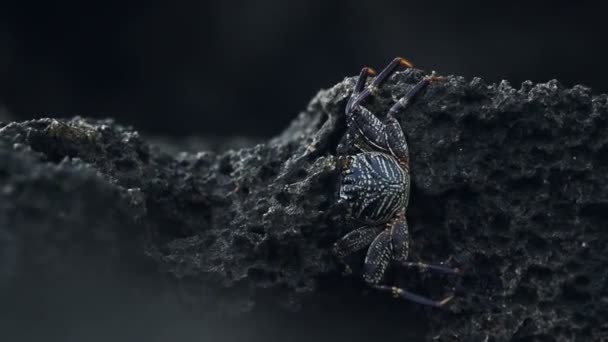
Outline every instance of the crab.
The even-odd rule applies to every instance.
[[[460,274],[459,269],[419,262],[408,261],[409,249],[409,236],[406,214],[410,191],[409,152],[405,136],[395,115],[407,109],[409,105],[428,85],[446,80],[434,74],[425,77],[391,107],[383,121],[361,105],[369,96],[377,94],[378,90],[399,66],[412,67],[411,63],[403,58],[396,58],[378,74],[373,69],[366,67],[361,70],[353,92],[346,106],[347,133],[360,153],[341,158],[342,176],[340,190],[341,201],[349,202],[356,220],[362,223],[361,227],[350,232],[335,243],[333,251],[346,268],[347,273],[350,269],[344,259],[351,254],[368,247],[363,267],[363,280],[374,289],[391,292],[393,296],[425,305],[440,307],[449,302],[454,296],[448,296],[441,300],[434,300],[408,291],[402,288],[383,284],[384,273],[392,262],[407,267],[416,268],[422,272],[429,271],[447,274]],[[368,76],[376,76],[369,85],[365,86]]]

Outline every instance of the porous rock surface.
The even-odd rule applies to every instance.
[[[0,283],[4,287],[37,271],[54,277],[75,260],[95,260],[99,272],[149,270],[184,296],[191,306],[243,317],[261,306],[279,306],[280,310],[324,313],[324,302],[348,302],[343,311],[369,310],[370,316],[386,311],[394,320],[373,325],[383,340],[411,338],[448,341],[546,341],[601,340],[608,339],[608,190],[608,96],[593,96],[590,89],[580,86],[569,89],[554,81],[535,85],[527,81],[517,90],[504,81],[497,85],[450,76],[445,84],[432,85],[400,119],[411,150],[412,194],[408,211],[414,259],[458,265],[465,271],[460,278],[415,273],[395,266],[387,276],[387,281],[437,299],[454,292],[455,300],[443,309],[422,307],[367,290],[357,275],[363,254],[350,259],[356,274],[346,277],[331,253],[332,242],[355,227],[344,204],[338,202],[339,172],[336,153],[339,144],[346,146],[344,108],[355,81],[353,77],[319,93],[284,132],[267,142],[233,151],[168,153],[154,146],[132,129],[110,121],[44,119],[0,124]],[[416,69],[395,74],[377,98],[369,101],[366,106],[380,116],[424,75]]]

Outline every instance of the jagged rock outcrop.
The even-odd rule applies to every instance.
[[[229,313],[234,317],[246,317],[260,308],[278,307],[293,318],[306,317],[297,327],[308,334],[310,315],[323,318],[338,336],[367,329],[381,340],[411,338],[448,341],[539,341],[600,340],[608,338],[608,231],[605,227],[608,217],[608,95],[593,96],[590,89],[580,86],[569,89],[554,81],[535,85],[527,81],[517,90],[506,82],[489,86],[479,79],[449,78],[445,84],[431,86],[400,119],[412,152],[412,194],[408,211],[414,259],[459,265],[466,271],[462,277],[439,277],[393,268],[386,279],[435,298],[454,291],[456,298],[446,309],[433,309],[394,300],[366,289],[357,276],[344,277],[330,250],[334,241],[352,228],[347,209],[337,201],[339,173],[335,148],[344,141],[344,107],[354,84],[353,77],[319,93],[284,132],[267,142],[236,150],[169,154],[146,142],[137,132],[110,121],[42,119],[0,124],[0,284],[8,294],[34,274],[47,279],[90,268],[96,273],[141,273],[181,294],[187,303],[203,312]],[[423,75],[417,69],[397,74],[367,106],[380,116]],[[356,273],[362,254],[351,258]],[[350,340],[366,336],[354,333]]]

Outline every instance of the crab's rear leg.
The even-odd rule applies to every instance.
[[[441,300],[437,301],[428,298],[394,286],[376,285],[375,288],[382,291],[390,291],[395,298],[400,298],[404,299],[424,305],[436,307],[440,307],[446,304],[454,298],[453,294]]]
[[[395,217],[389,224],[390,229],[392,249],[393,251],[392,260],[399,262],[405,262],[409,255],[409,231],[404,211],[400,211]]]
[[[452,268],[440,265],[427,264],[422,262],[401,262],[400,265],[405,267],[416,268],[421,272],[434,272],[452,275],[458,275],[463,273],[459,268]]]
[[[392,222],[391,229],[391,240],[393,252],[393,256],[392,259],[400,265],[406,267],[415,268],[422,272],[428,272],[426,271],[448,274],[459,274],[460,270],[457,268],[452,268],[440,265],[434,265],[421,262],[412,262],[407,260],[409,253],[409,232],[406,218],[404,212],[400,212]]]
[[[352,272],[351,268],[344,260],[347,256],[360,250],[370,245],[370,244],[378,234],[380,229],[375,226],[363,226],[350,232],[344,236],[334,244],[333,251],[336,256],[345,269],[344,273],[349,274]]]
[[[375,287],[382,281],[386,270],[391,261],[392,249],[390,238],[390,230],[386,229],[379,234],[378,234],[369,247],[364,263],[363,277],[366,282],[372,286]]]
[[[408,253],[407,230],[407,225],[403,213],[401,213],[390,223],[390,227],[385,230],[376,237],[370,246],[365,261],[363,279],[371,286],[382,291],[390,291],[396,297],[412,301],[420,304],[438,307],[443,306],[453,298],[453,295],[438,301],[413,293],[401,288],[394,286],[381,285],[386,269],[391,262],[391,259],[401,259],[406,258]]]

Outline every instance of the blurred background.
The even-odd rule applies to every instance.
[[[419,68],[440,73],[482,77],[491,83],[506,79],[515,87],[528,78],[539,83],[555,78],[570,86],[581,83],[593,88],[595,93],[607,92],[606,6],[600,1],[502,1],[472,2],[319,0],[313,1],[260,0],[244,2],[220,1],[180,1],[169,6],[163,1],[105,1],[98,4],[86,1],[7,2],[0,5],[0,111],[9,113],[18,120],[46,116],[71,116],[112,117],[141,131],[159,135],[209,134],[226,136],[239,135],[266,137],[279,133],[320,88],[329,87],[367,65],[380,68],[395,56],[406,56]]]

